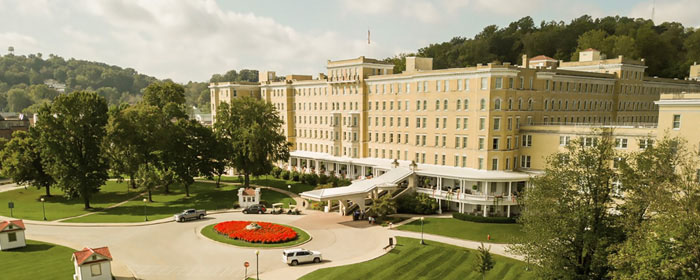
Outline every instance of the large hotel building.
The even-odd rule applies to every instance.
[[[519,213],[518,194],[526,187],[529,178],[545,168],[547,156],[561,150],[573,138],[580,137],[585,144],[592,143],[592,127],[612,127],[618,150],[629,151],[643,149],[665,133],[681,133],[695,148],[700,142],[700,95],[685,92],[700,92],[700,82],[692,79],[681,80],[645,76],[645,60],[632,60],[622,57],[606,59],[597,50],[589,49],[579,53],[579,61],[563,62],[542,55],[531,58],[523,56],[521,65],[491,63],[470,67],[433,70],[431,58],[406,57],[406,71],[393,73],[394,65],[365,57],[327,62],[327,73],[318,76],[290,75],[278,80],[274,72],[260,72],[260,83],[212,83],[210,87],[213,118],[218,104],[240,96],[251,96],[263,99],[274,105],[285,122],[284,133],[293,145],[290,161],[279,165],[298,172],[333,173],[354,179],[352,186],[311,191],[301,195],[305,198],[322,201],[339,201],[341,214],[354,205],[364,208],[365,200],[391,190],[394,195],[402,188],[427,194],[438,200],[442,209],[487,216],[491,215],[510,216]],[[690,72],[700,76],[700,65],[693,65]]]

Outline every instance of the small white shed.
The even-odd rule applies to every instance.
[[[85,248],[80,251],[74,252],[72,256],[72,260],[74,264],[75,272],[73,276],[73,280],[112,280],[111,265],[112,257],[108,247],[102,247],[100,248]]]
[[[240,207],[244,208],[251,205],[260,203],[260,188],[240,188],[238,189],[238,193],[239,203]]]
[[[10,221],[4,221],[0,222],[0,250],[7,250],[26,246],[25,234],[24,232],[26,228],[22,220],[14,220]]]

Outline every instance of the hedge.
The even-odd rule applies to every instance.
[[[486,217],[466,214],[460,213],[453,213],[453,218],[461,220],[466,221],[481,223],[502,223],[506,224],[511,223],[516,223],[516,219],[511,217]]]

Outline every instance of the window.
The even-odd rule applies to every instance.
[[[497,77],[495,80],[495,88],[498,89],[502,89],[503,78],[501,77]]]
[[[461,108],[461,101],[459,98],[456,103],[456,110],[460,110]]]
[[[502,99],[498,98],[494,101],[494,109],[497,110],[501,110],[501,100]]]
[[[435,109],[436,111],[440,109],[440,100],[436,100],[435,107]]]
[[[102,275],[101,266],[101,264],[99,263],[95,264],[92,264],[90,267],[92,277],[93,276],[98,276]]]
[[[519,88],[522,89],[524,88],[524,77],[520,77],[519,80]]]
[[[469,118],[465,117],[463,119],[463,129],[467,130],[468,128],[468,119]]]
[[[654,140],[652,139],[642,139],[639,141],[639,145],[640,149],[646,149],[652,147],[653,145]]]
[[[455,136],[455,148],[459,148],[460,146],[460,136]]]
[[[448,110],[448,101],[446,98],[443,103],[443,110]]]
[[[485,99],[482,98],[480,101],[480,110],[485,110],[486,106],[486,103]]]
[[[498,138],[493,138],[492,141],[492,148],[493,150],[497,150],[499,149],[500,139]]]
[[[500,130],[500,118],[494,118],[493,121],[493,129],[496,130]]]
[[[497,158],[493,158],[492,161],[492,170],[498,170],[498,160]]]
[[[466,79],[465,82],[465,90],[468,91],[470,90],[470,80]]]
[[[484,130],[485,128],[485,121],[486,121],[485,117],[480,117],[479,124],[479,130]]]
[[[8,241],[11,242],[15,242],[17,241],[17,237],[16,232],[12,232],[8,233]]]
[[[620,163],[624,160],[623,159],[622,157],[615,157],[613,161],[613,168],[617,169],[618,168],[620,167]]]
[[[485,142],[485,138],[483,137],[479,137],[479,139],[478,146],[479,150],[484,150]]]
[[[559,143],[560,146],[565,146],[569,144],[570,140],[570,136],[560,136]]]
[[[469,108],[468,109],[469,105],[469,99],[465,99],[464,102],[464,109],[466,112]]]
[[[672,125],[673,129],[679,129],[681,124],[681,116],[679,115],[673,115],[673,123]]]
[[[506,140],[507,140],[506,145],[506,149],[509,150],[511,149],[511,138],[509,135]],[[507,163],[507,160],[506,161]]]
[[[463,136],[462,139],[462,148],[467,148],[468,138],[467,136]]]
[[[531,156],[527,155],[528,156],[523,155],[522,157],[521,155],[521,167],[524,168],[530,168],[531,166]]]
[[[436,124],[435,128],[439,128],[440,120],[440,118],[436,118]]]
[[[615,139],[616,147],[618,148],[625,149],[627,148],[628,140],[627,138],[617,138]]]
[[[481,78],[481,89],[484,90],[488,89],[488,79],[484,77],[485,78]]]
[[[509,78],[508,83],[508,88],[512,89],[514,86],[514,80],[511,76],[511,78]]]
[[[522,142],[521,146],[524,147],[528,147],[532,146],[532,135],[523,135],[522,138]]]
[[[478,161],[478,169],[484,169],[484,160],[483,158],[479,158]],[[478,206],[480,206],[479,204]]]
[[[460,129],[461,128],[460,121],[461,119],[460,118],[456,118],[456,129]]]
[[[507,128],[508,130],[512,130],[512,119],[510,116],[507,120]]]
[[[446,147],[446,140],[447,138],[444,134],[442,137],[442,147]]]
[[[466,156],[462,156],[462,167],[466,167],[467,165],[467,158]],[[699,173],[700,175],[700,171],[699,169]]]

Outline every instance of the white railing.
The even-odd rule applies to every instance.
[[[505,204],[517,203],[517,196],[513,195],[505,195],[492,194],[488,195],[480,194],[470,194],[455,192],[451,192],[439,190],[424,188],[417,188],[417,192],[427,194],[434,198],[438,198],[440,199],[459,202],[472,201],[480,201],[491,202],[497,199],[500,199],[500,203],[507,203]]]

